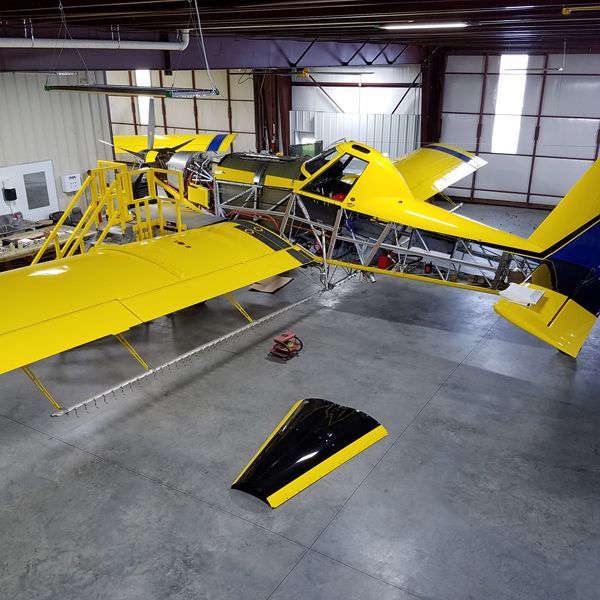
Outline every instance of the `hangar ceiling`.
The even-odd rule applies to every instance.
[[[272,38],[290,38],[351,41],[410,42],[414,44],[453,48],[460,51],[529,50],[547,51],[561,49],[566,40],[568,51],[598,51],[600,47],[600,5],[596,2],[561,3],[530,0],[528,5],[518,2],[498,2],[417,0],[402,2],[385,2],[370,0],[307,0],[291,1],[274,0],[251,2],[199,2],[204,32],[209,36],[230,36]],[[98,36],[111,34],[111,27],[119,25],[122,37],[128,32],[167,32],[190,27],[190,11],[192,4],[187,0],[156,1],[152,0],[136,0],[130,1],[100,0],[85,3],[76,0],[63,3],[69,27],[95,28]],[[25,1],[0,10],[0,31],[3,36],[23,36],[24,19],[31,20],[34,28],[59,27],[60,19],[57,0]],[[448,22],[465,24],[452,29],[384,29],[390,25],[413,26]],[[570,7],[570,14],[564,14],[564,6]]]

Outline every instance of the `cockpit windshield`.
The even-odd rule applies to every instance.
[[[309,174],[312,175],[320,169],[333,157],[336,152],[336,148],[332,148],[310,159],[304,163],[304,167]]]
[[[368,165],[368,162],[349,154],[344,154],[337,160],[331,163],[317,178],[310,182],[304,188],[305,191],[336,200],[343,200],[350,191],[355,183]]]

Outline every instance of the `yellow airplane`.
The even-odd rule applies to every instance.
[[[575,358],[600,313],[600,160],[595,163],[529,238],[523,238],[480,223],[426,201],[486,163],[460,148],[434,143],[394,161],[362,143],[345,142],[309,160],[235,153],[224,156],[214,170],[214,194],[210,205],[218,218],[200,228],[168,234],[160,224],[160,236],[122,245],[95,245],[89,252],[74,256],[76,243],[65,257],[0,274],[0,289],[10,290],[14,308],[0,316],[0,342],[11,351],[0,355],[0,374],[21,367],[53,404],[52,396],[30,370],[31,363],[108,335],[114,335],[143,363],[121,334],[132,327],[300,266],[319,261],[327,286],[336,267],[494,293],[503,297],[493,306],[499,315],[569,355]],[[149,175],[150,188],[174,191],[166,178],[173,172],[162,169],[145,169],[118,173],[115,181],[96,200],[97,213],[89,212],[88,224],[107,209],[112,216],[106,225],[128,220],[121,211],[102,208],[101,199],[125,193],[125,181],[142,172]],[[178,173],[178,184],[190,197],[202,183],[192,177],[194,161],[180,161],[189,172]],[[124,207],[136,205],[137,214],[149,209],[149,197],[138,200],[126,195]],[[197,142],[201,149],[229,143],[230,139],[210,137]],[[96,190],[108,185],[104,179],[91,185]],[[173,140],[166,138],[163,146],[172,148]],[[162,197],[155,196],[160,211]]]
[[[278,219],[280,233],[300,242],[310,228],[314,250],[318,250],[325,268],[337,266],[500,294],[501,298],[493,307],[499,315],[572,357],[576,357],[600,312],[600,160],[596,161],[529,238],[524,238],[481,223],[426,201],[485,164],[481,159],[460,148],[444,144],[430,144],[394,161],[369,146],[353,142],[344,142],[309,160],[231,154],[224,157],[215,171],[217,186],[215,213],[223,215],[249,214]],[[376,263],[383,252],[388,262]]]
[[[195,140],[196,147],[177,155],[177,150],[193,143],[167,136],[159,141],[151,136],[117,141],[147,162],[149,151],[167,149],[169,168],[126,169],[124,164],[110,163],[91,171],[87,181],[92,200],[82,222],[65,245],[55,245],[60,258],[0,274],[0,289],[10,293],[12,310],[0,313],[0,374],[21,367],[60,414],[75,412],[94,398],[65,409],[36,377],[30,366],[33,362],[113,334],[147,370],[148,366],[121,334],[132,327],[300,266],[320,262],[323,283],[328,287],[335,267],[490,292],[503,296],[493,307],[499,315],[569,355],[575,358],[600,313],[600,159],[595,163],[529,238],[523,238],[480,223],[426,201],[486,163],[458,147],[433,143],[395,161],[362,144],[347,141],[309,160],[247,154],[227,154],[214,169],[210,190],[204,184],[213,153],[231,143],[227,137]],[[366,414],[313,397],[296,403],[231,486],[255,495],[274,508],[387,434],[385,428]],[[102,244],[112,225],[134,222],[140,241],[127,244]],[[181,221],[182,206],[200,212],[199,206],[210,206],[214,212],[199,229],[184,230]],[[91,223],[105,220],[96,244],[85,253],[84,236]],[[175,210],[177,233],[167,234],[164,216],[166,209]],[[132,178],[145,177],[144,197],[136,197]],[[321,439],[335,439],[324,448]],[[287,456],[292,467],[281,468]]]

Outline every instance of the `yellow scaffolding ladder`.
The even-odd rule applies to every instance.
[[[54,246],[56,258],[72,256],[76,251],[86,252],[85,240],[91,230],[95,230],[98,235],[94,244],[89,250],[99,247],[114,226],[119,226],[123,234],[130,223],[137,241],[151,239],[157,234],[164,235],[166,228],[164,210],[166,206],[173,207],[175,211],[175,231],[180,232],[186,229],[182,219],[182,208],[199,213],[203,212],[199,206],[185,198],[183,176],[179,171],[150,168],[127,170],[127,166],[123,163],[107,161],[98,161],[98,167],[90,171],[81,188],[74,197],[34,258],[32,264],[38,263],[50,247]],[[61,244],[60,235],[71,214],[88,193],[90,198],[89,205],[65,242]],[[135,198],[133,179],[145,175],[148,183],[148,195]],[[167,183],[169,176],[177,178],[176,188]],[[152,206],[156,206],[156,211],[153,215]]]

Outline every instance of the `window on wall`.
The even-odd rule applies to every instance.
[[[140,124],[148,126],[150,101],[150,97],[142,96],[137,97]],[[136,85],[140,87],[151,87],[151,77],[150,70],[135,70],[135,77]]]
[[[559,202],[577,180],[600,154],[600,62],[597,55],[568,54],[565,62],[563,54],[537,54],[527,55],[448,55],[444,79],[441,141],[473,151],[489,163],[470,177],[455,182],[448,192],[450,196],[502,203],[517,202],[526,205],[549,207]]]
[[[522,55],[506,54],[501,56],[500,67],[491,145],[491,151],[495,153],[516,154],[518,147],[522,116],[526,81],[527,76],[525,70],[528,64],[529,55]]]

